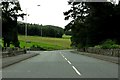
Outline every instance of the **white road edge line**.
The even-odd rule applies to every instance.
[[[73,65],[72,67],[76,72],[77,74],[81,76],[81,74]]]

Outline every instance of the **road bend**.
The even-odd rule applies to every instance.
[[[118,78],[118,66],[117,64],[105,61],[90,57],[84,56],[85,55],[75,54],[70,51],[72,50],[59,50],[57,51],[32,51],[29,53],[40,53],[40,55],[33,57],[15,64],[5,68],[2,71],[2,77],[5,78]]]

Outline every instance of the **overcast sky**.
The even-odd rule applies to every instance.
[[[64,17],[63,12],[64,12],[70,9],[70,4],[69,6],[67,1],[70,1],[68,0],[19,0],[20,2],[21,7],[25,14],[27,10],[27,13],[30,15],[26,17],[28,18],[25,17],[24,22],[33,23],[45,25],[53,25],[58,26],[64,28],[64,26],[68,24],[70,21],[69,19],[69,21],[65,21],[64,19],[65,15]],[[120,0],[114,0],[112,1],[117,1],[117,2]],[[19,19],[19,21],[22,21],[22,19]],[[110,1],[112,0],[107,0]],[[39,5],[41,6],[36,6]]]
[[[25,16],[24,22],[26,22],[26,21],[30,23],[33,23],[47,25],[53,25],[58,26],[64,28],[64,26],[68,24],[70,21],[65,21],[64,18],[63,12],[64,12],[70,9],[70,5],[69,7],[67,1],[69,0],[19,0],[20,2],[21,7],[24,12],[26,13],[26,10],[29,15],[27,18]],[[19,19],[20,22],[22,19]],[[36,5],[41,5],[39,6]]]

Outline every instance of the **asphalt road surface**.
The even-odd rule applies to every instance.
[[[97,59],[78,54],[73,54],[75,53],[70,52],[70,50],[61,50],[57,51],[37,51],[36,52],[41,54],[37,56],[36,56],[18,63],[10,66],[3,69],[2,73],[2,77],[5,78],[118,78],[118,65],[114,63],[109,62]],[[32,52],[33,54],[35,51]]]

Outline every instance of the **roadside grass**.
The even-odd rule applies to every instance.
[[[32,47],[34,45],[35,46],[39,46],[47,50],[57,50],[70,49],[71,47],[70,46],[71,42],[69,38],[68,39],[66,38],[54,38],[46,37],[32,36],[25,36],[19,35],[19,38],[18,36],[20,43],[20,47],[24,48],[22,47],[26,46],[24,47]],[[31,43],[26,43],[26,41],[29,41]]]

